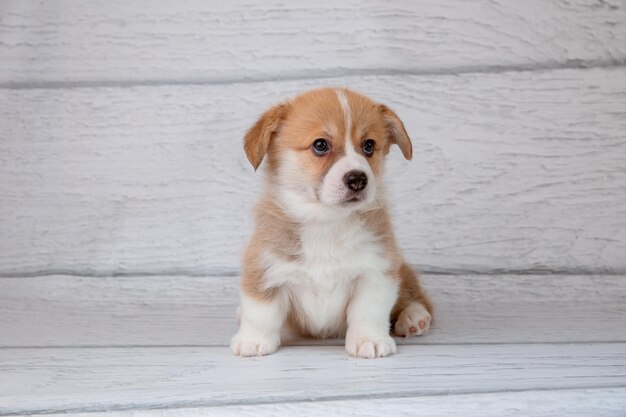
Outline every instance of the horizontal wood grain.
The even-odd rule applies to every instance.
[[[414,161],[404,161],[396,149],[390,156],[387,175],[398,237],[408,260],[426,270],[479,271],[545,269],[621,272],[626,270],[626,137],[626,67],[622,68],[434,76],[364,76],[333,79],[204,86],[164,86],[158,87],[0,90],[0,232],[0,272],[5,274],[51,272],[86,274],[148,273],[205,275],[237,271],[241,251],[252,229],[250,209],[260,193],[261,174],[254,175],[241,150],[241,139],[245,130],[266,107],[298,91],[320,85],[348,85],[396,108],[414,140]]]
[[[379,360],[365,360],[348,357],[342,348],[337,346],[289,347],[267,357],[243,359],[232,355],[227,347],[59,349],[0,349],[0,414],[27,413],[95,411],[153,408],[214,406],[235,404],[240,405],[292,401],[308,401],[375,397],[382,398],[392,394],[399,397],[531,390],[623,387],[626,383],[626,343],[604,344],[523,345],[415,346],[401,346],[397,355]]]
[[[321,416],[346,417],[350,416],[371,417],[389,416],[400,417],[436,417],[460,415],[464,417],[531,417],[623,417],[626,406],[626,388],[607,388],[602,389],[504,392],[482,394],[406,397],[399,398],[391,396],[380,399],[359,399],[355,400],[311,401],[250,405],[148,410],[115,411],[89,414],[90,417],[204,417],[291,416],[295,417],[306,416],[312,417]],[[49,414],[50,417],[73,417],[75,414]]]
[[[305,339],[292,339],[275,354],[261,358],[234,358],[226,345],[235,328],[234,309],[237,302],[236,277],[183,277],[161,276],[103,278],[63,276],[0,278],[0,415],[84,415],[89,412],[116,417],[246,415],[412,415],[419,409],[420,415],[509,416],[621,416],[626,400],[626,335],[623,320],[626,315],[626,279],[622,276],[465,276],[425,275],[423,281],[437,304],[437,317],[428,336],[402,340],[397,354],[377,361],[349,358],[338,340],[325,341],[326,347]]]
[[[505,0],[387,1],[367,0],[295,2],[237,0],[225,2],[195,0],[182,2],[150,1],[64,1],[8,0],[1,3],[0,36],[0,85],[27,85],[87,83],[210,82],[291,77],[308,77],[382,71],[441,71],[512,67],[552,67],[562,65],[587,66],[625,63],[626,59],[626,6],[620,1],[575,0],[566,2],[533,0],[521,2]]]
[[[235,310],[238,304],[238,277],[186,277],[164,276],[105,278],[52,276],[36,278],[0,278],[0,347],[91,346],[227,346],[236,330]],[[626,342],[626,276],[456,276],[424,275],[423,282],[435,302],[436,314],[431,331],[423,337],[397,340],[401,344],[436,345],[457,344],[613,342]],[[343,340],[313,340],[286,336],[282,342],[287,345],[305,345],[320,344],[340,346]]]

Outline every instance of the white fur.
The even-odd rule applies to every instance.
[[[372,180],[373,174],[369,165],[365,160],[363,156],[356,154],[350,141],[346,145],[346,149],[350,149],[346,156],[339,159],[331,168],[325,176],[321,186],[320,197],[320,201],[325,204],[333,205],[342,203],[351,192],[344,183],[343,179],[346,173],[353,170],[364,171],[368,178],[368,185],[361,193],[362,200],[357,204],[362,205],[372,202],[375,198],[375,193],[376,189],[375,182]]]
[[[348,325],[345,348],[350,355],[366,358],[372,358],[383,357],[396,352],[396,343],[389,334],[389,315],[396,301],[398,293],[398,283],[380,271],[367,271],[356,284],[355,292],[350,302],[347,319]]]
[[[341,106],[344,115],[345,129],[345,140],[348,141],[350,140],[350,133],[352,125],[351,110],[346,96],[343,90],[339,89],[335,91]]]
[[[280,332],[288,311],[289,305],[288,300],[283,293],[279,294],[270,301],[259,301],[242,294],[241,298],[240,317],[240,327],[238,332],[233,338],[231,342],[231,348],[234,354],[242,356],[260,356],[272,353],[280,346]]]
[[[360,205],[356,205],[349,207],[345,207],[334,204],[323,204],[318,198],[312,185],[308,183],[302,183],[302,177],[297,156],[293,151],[287,151],[281,157],[282,161],[279,167],[278,185],[277,189],[273,190],[276,194],[275,197],[282,205],[291,216],[301,222],[306,222],[312,220],[330,220],[342,218],[351,214]]]

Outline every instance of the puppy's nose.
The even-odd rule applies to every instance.
[[[367,176],[364,171],[353,170],[348,172],[344,176],[343,180],[345,185],[350,189],[357,192],[362,190],[366,188],[368,181]]]

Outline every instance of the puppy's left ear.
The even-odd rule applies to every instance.
[[[286,118],[288,110],[288,104],[284,103],[275,106],[266,111],[247,132],[244,138],[244,149],[247,157],[256,171],[261,163],[268,150],[272,138],[278,131],[282,123]]]
[[[396,114],[396,113],[384,105],[380,105],[380,111],[385,121],[385,126],[391,142],[398,145],[402,153],[407,160],[412,160],[412,144],[410,139],[402,122]]]

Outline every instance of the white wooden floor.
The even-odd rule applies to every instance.
[[[400,341],[398,355],[378,360],[361,360],[347,357],[339,340],[321,342],[291,338],[277,354],[268,357],[243,359],[231,356],[227,344],[236,327],[234,313],[237,302],[237,277],[158,276],[99,278],[74,276],[0,277],[0,415],[84,415],[89,412],[119,416],[341,415],[415,415],[510,416],[514,415],[553,416],[626,416],[626,281],[624,276],[568,276],[548,275],[524,276],[466,276],[432,275],[423,278],[437,304],[436,322],[428,336]]]

